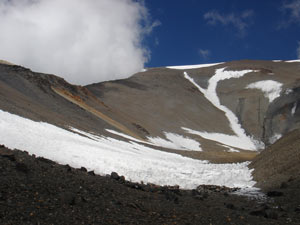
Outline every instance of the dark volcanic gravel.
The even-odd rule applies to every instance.
[[[37,224],[132,224],[211,224],[215,225],[224,224],[300,224],[300,201],[295,197],[294,201],[298,201],[299,205],[294,208],[286,207],[284,200],[285,196],[289,189],[289,185],[282,190],[268,193],[269,197],[265,202],[254,200],[231,194],[234,190],[225,187],[209,186],[200,186],[194,190],[181,190],[176,187],[163,187],[152,185],[146,185],[128,182],[124,178],[115,173],[107,176],[99,176],[83,168],[77,170],[66,165],[59,165],[49,160],[28,155],[27,153],[16,150],[12,151],[0,145],[0,224],[15,225]],[[276,199],[280,199],[279,204]]]

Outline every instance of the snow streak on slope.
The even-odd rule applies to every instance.
[[[80,135],[46,123],[36,122],[5,112],[0,110],[0,144],[3,144],[12,149],[16,148],[21,150],[25,150],[32,154],[50,159],[62,164],[68,164],[77,168],[83,166],[89,170],[93,170],[98,174],[108,174],[114,171],[125,176],[126,178],[136,182],[140,181],[153,183],[161,185],[180,185],[180,187],[188,189],[196,187],[201,184],[206,184],[223,185],[231,187],[251,187],[256,183],[252,180],[251,171],[247,167],[247,163],[233,164],[210,164],[206,161],[195,160],[175,154],[155,150],[132,141],[128,142],[117,140],[112,138],[99,136],[76,130]]]
[[[295,102],[293,107],[291,111],[291,115],[294,116],[295,113],[297,108],[297,102]]]
[[[168,66],[165,68],[174,69],[180,70],[195,69],[207,67],[215,66],[221,64],[223,64],[223,62],[220,63],[208,64],[189,65],[177,66]]]
[[[167,132],[163,132],[168,140],[160,138],[161,137],[148,137],[146,138],[150,141],[148,142],[139,140],[128,135],[112,130],[106,129],[106,131],[133,141],[140,143],[148,144],[149,145],[156,146],[178,150],[193,151],[202,151],[201,146],[200,148],[200,143],[194,140],[177,134]]]
[[[140,140],[131,136],[125,134],[114,130],[106,129],[107,132],[114,134],[127,139],[140,143],[143,143],[148,144],[148,142]],[[74,131],[74,128],[73,129]]]
[[[272,144],[273,144],[283,136],[280,134],[276,133],[271,137],[269,139],[269,143]]]
[[[202,151],[202,150],[199,143],[196,141],[192,139],[184,137],[180,135],[172,133],[164,132],[165,135],[168,140],[163,139],[159,137],[147,137],[150,142],[156,146],[160,146],[162,147],[174,149],[178,150],[197,151]]]
[[[243,149],[252,150],[257,150],[257,147],[252,139],[246,135],[244,130],[239,123],[238,119],[235,114],[226,107],[220,103],[216,90],[218,82],[224,80],[234,78],[238,78],[243,76],[248,73],[256,71],[251,70],[235,71],[225,71],[225,68],[217,69],[215,75],[211,77],[208,83],[208,89],[201,88],[185,71],[184,74],[185,78],[188,80],[203,93],[206,98],[217,108],[224,112],[229,121],[230,125],[236,136],[229,135],[217,133],[211,133],[196,131],[186,128],[182,128],[190,133],[198,135],[204,138],[220,142],[227,145]]]
[[[284,61],[290,63],[296,62],[300,62],[300,59],[296,59],[298,60],[294,60]]]
[[[265,97],[269,99],[269,103],[273,102],[276,98],[280,97],[280,94],[282,90],[282,83],[272,80],[262,80],[264,81],[260,81],[253,83],[249,84],[246,88],[251,89],[257,89],[261,90],[264,94]]]

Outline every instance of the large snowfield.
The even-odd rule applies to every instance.
[[[109,174],[114,171],[125,176],[126,179],[136,182],[152,183],[160,185],[178,185],[182,188],[189,189],[195,188],[199,185],[203,184],[224,185],[230,187],[242,187],[240,188],[252,187],[255,183],[252,179],[251,172],[246,165],[249,163],[227,164],[212,164],[206,161],[196,160],[175,154],[160,151],[147,147],[141,143],[128,139],[128,142],[88,133],[74,129],[71,131],[63,129],[47,123],[37,122],[0,110],[0,143],[12,149],[16,149],[25,150],[32,154],[50,159],[62,164],[68,164],[74,168],[85,167],[89,170],[93,170],[100,175]]]

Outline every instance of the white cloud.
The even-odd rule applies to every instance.
[[[201,57],[205,60],[207,60],[211,54],[211,51],[206,49],[199,49],[198,52]]]
[[[141,44],[144,37],[150,33],[153,28],[160,25],[158,21],[151,23],[148,12],[142,1],[126,0],[31,0],[1,0],[0,5],[0,58],[28,67],[36,71],[51,73],[64,77],[67,81],[78,84],[86,84],[94,82],[124,78],[142,69],[150,54],[146,47]]]
[[[290,23],[295,22],[300,22],[300,0],[295,0],[293,1],[288,2],[290,3],[285,2],[282,7],[285,12],[288,13],[289,17],[289,21]]]
[[[249,20],[253,17],[254,13],[252,10],[247,10],[239,14],[232,13],[228,14],[221,14],[217,11],[213,10],[204,14],[204,19],[208,21],[206,22],[211,25],[216,25],[219,23],[225,26],[231,25],[238,29],[239,33],[241,36],[245,35],[247,27],[248,27],[251,21]]]
[[[158,46],[160,43],[158,38],[156,37],[154,41],[154,46]]]
[[[283,13],[285,17],[279,23],[277,28],[280,29],[289,27],[292,24],[296,24],[300,25],[300,0],[293,0],[291,1],[286,1],[281,5],[280,9],[282,13]]]

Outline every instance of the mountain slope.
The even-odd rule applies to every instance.
[[[294,130],[283,137],[263,151],[251,162],[250,167],[255,169],[252,174],[255,180],[258,181],[257,186],[264,189],[268,189],[276,187],[278,188],[283,187],[283,188],[290,182],[296,180],[300,185],[300,130]]]
[[[300,176],[299,171],[299,84],[300,62],[266,61],[252,61],[246,60],[219,64],[148,69],[127,79],[93,84],[83,87],[70,84],[57,76],[32,72],[25,68],[0,62],[0,208],[0,221],[27,224],[46,222],[67,224],[80,222],[129,223],[180,223],[204,223],[208,221],[219,224],[235,223],[240,224],[299,224],[299,199],[294,197],[299,195]],[[256,201],[243,197],[229,194],[229,186],[242,188],[237,194],[258,194],[255,185],[265,191],[267,197]],[[30,156],[23,152],[7,150],[3,145],[29,152]],[[93,174],[109,174],[114,171],[123,176],[112,173],[111,179]],[[156,185],[177,185],[173,187],[161,187]],[[84,213],[96,209],[97,214]],[[36,216],[37,210],[43,213]],[[49,160],[65,165],[58,165]],[[142,183],[132,183],[126,180]],[[221,187],[212,185],[226,185]]]
[[[225,112],[216,107],[197,87],[183,77],[186,72],[203,90],[207,89],[210,81],[217,69],[227,68],[224,71],[241,71],[252,70],[240,77],[221,80],[216,84],[216,91],[220,104],[235,114],[239,123],[249,137],[268,145],[277,137],[299,127],[297,104],[299,97],[299,75],[300,70],[299,63],[260,61],[239,61],[192,69],[188,67],[181,67],[149,69],[145,72],[139,73],[126,80],[106,82],[86,86],[90,91],[111,107],[117,107],[125,114],[130,115],[153,136],[164,138],[164,132],[171,132],[182,135],[191,136],[183,128],[210,133],[219,133],[229,135],[236,135],[231,127]],[[221,146],[202,137],[192,135],[193,138],[199,140],[203,149],[209,151],[216,150],[220,153],[220,149],[225,150]],[[252,85],[264,81],[279,84],[277,90],[263,90],[259,88],[247,88]],[[276,97],[269,98],[274,92]]]
[[[283,135],[294,129],[299,128],[299,112],[298,108],[300,63],[296,62],[250,61],[246,60],[219,64],[183,67],[155,68],[134,75],[128,79],[92,84],[85,87],[72,85],[57,76],[31,72],[29,69],[14,65],[0,64],[0,109],[37,121],[44,121],[66,129],[72,127],[101,135],[129,140],[127,135],[142,141],[156,149],[167,151],[198,159],[204,159],[213,162],[238,162],[252,159],[257,154],[254,150],[261,150],[264,144],[268,145]],[[269,88],[262,88],[270,83]],[[274,83],[276,88],[271,89]]]

